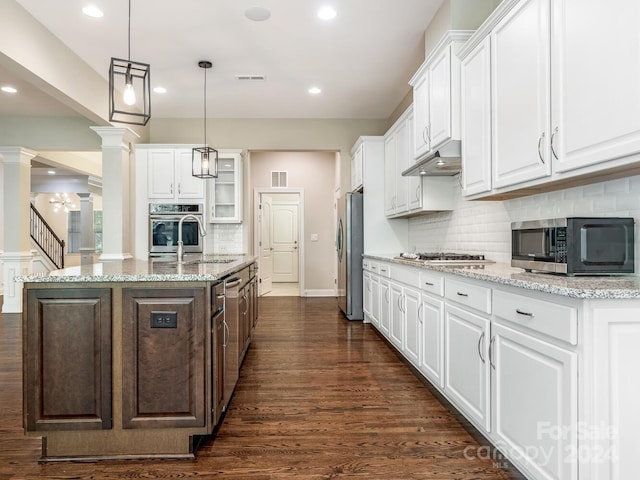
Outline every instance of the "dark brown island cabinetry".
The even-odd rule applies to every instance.
[[[205,288],[185,289],[153,289],[125,288],[122,293],[123,303],[122,347],[123,373],[123,428],[205,427],[205,341],[208,335],[205,314]]]
[[[56,279],[25,281],[23,325],[23,357],[24,429],[28,435],[42,437],[42,461],[113,458],[193,458],[200,440],[213,433],[230,401],[252,333],[245,325],[255,325],[255,320],[246,319],[254,312],[246,286],[249,280],[247,262],[239,261],[236,268],[211,275],[202,274],[202,267],[184,281],[170,272],[166,281],[154,273],[153,279],[98,281],[85,277],[73,281]],[[224,283],[238,276],[246,278],[241,287],[241,298],[232,288],[225,292]]]
[[[111,292],[108,288],[93,289],[56,289],[28,290],[25,299],[27,311],[23,342],[25,354],[24,383],[25,425],[26,431],[89,430],[111,429],[112,424],[112,366],[111,357],[112,337]]]

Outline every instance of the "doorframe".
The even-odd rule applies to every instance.
[[[305,297],[305,271],[304,252],[305,248],[304,227],[304,189],[300,188],[268,188],[256,187],[254,190],[253,215],[252,223],[253,235],[253,244],[254,252],[259,252],[259,231],[257,221],[259,213],[260,198],[262,194],[299,194],[298,224],[298,236],[299,242],[298,255],[299,297]],[[258,264],[258,272],[261,271]]]

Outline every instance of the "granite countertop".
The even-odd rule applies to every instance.
[[[554,274],[540,273],[527,273],[524,269],[512,267],[508,264],[500,263],[485,264],[482,268],[471,268],[462,266],[446,265],[421,264],[415,261],[395,259],[396,255],[376,254],[365,254],[364,258],[378,260],[448,273],[464,277],[553,294],[574,298],[587,299],[640,299],[640,276],[636,275],[606,276],[581,276],[571,277]]]
[[[216,280],[241,269],[255,261],[257,257],[250,255],[241,255],[185,255],[185,264],[179,264],[175,261],[175,257],[164,257],[152,258],[147,261],[131,259],[120,261],[110,261],[67,268],[50,272],[43,275],[26,275],[15,279],[25,283],[76,283],[99,282],[144,282],[167,281],[211,281]]]

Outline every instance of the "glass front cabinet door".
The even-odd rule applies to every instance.
[[[212,187],[209,191],[209,210],[210,216],[209,221],[212,223],[241,223],[242,219],[241,191],[242,187],[242,170],[241,155],[238,153],[219,152],[218,169],[218,177],[214,179]]]

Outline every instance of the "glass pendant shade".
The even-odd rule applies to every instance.
[[[192,176],[200,178],[217,178],[218,174],[217,167],[218,169],[218,151],[208,146],[193,148],[192,151]]]

